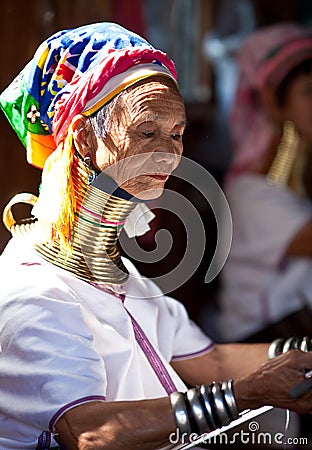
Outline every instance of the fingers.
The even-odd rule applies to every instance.
[[[285,383],[283,387],[284,391],[284,399],[280,398],[280,404],[276,406],[286,407],[298,413],[306,413],[310,414],[312,411],[312,378],[306,378],[306,373],[312,368],[312,352],[303,352],[299,350],[291,350],[275,359],[280,363],[276,367],[277,371],[277,375],[282,381],[281,385]]]
[[[288,408],[296,412],[303,413],[310,413],[312,410],[312,383],[306,383],[307,379],[305,375],[312,367],[312,352],[307,353],[299,350],[291,350],[265,362],[258,370],[248,377],[248,384],[251,388],[251,392],[249,396],[254,402],[261,402],[261,405],[271,405],[275,407]]]

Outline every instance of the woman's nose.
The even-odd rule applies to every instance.
[[[180,162],[181,156],[176,154],[177,153],[170,153],[166,150],[167,151],[155,151],[153,154],[152,159],[155,171],[159,171],[160,170],[164,172],[165,173],[169,174],[178,166]]]
[[[174,154],[170,152],[167,148],[157,148],[153,153],[153,160],[157,163],[171,163],[174,157]]]

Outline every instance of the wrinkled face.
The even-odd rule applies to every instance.
[[[124,93],[117,102],[112,112],[109,132],[104,140],[97,138],[96,166],[108,174],[124,189],[132,195],[145,200],[158,197],[162,193],[166,180],[179,163],[183,148],[182,137],[186,123],[184,104],[180,94],[171,81],[164,78],[164,80],[150,80],[137,85]]]
[[[295,123],[297,129],[302,137],[307,140],[312,142],[312,73],[308,74],[303,74],[294,79],[289,86],[289,91],[286,98],[286,103],[283,109],[284,118],[291,120]]]

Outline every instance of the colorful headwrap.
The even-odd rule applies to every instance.
[[[27,150],[27,161],[43,170],[40,194],[32,212],[41,222],[43,239],[59,239],[62,245],[68,249],[72,242],[72,233],[76,208],[76,197],[72,171],[73,167],[74,149],[72,138],[71,122],[75,115],[80,114],[88,116],[95,112],[120,92],[138,81],[156,75],[164,75],[176,80],[176,74],[173,62],[162,52],[153,48],[146,40],[134,33],[112,23],[96,23],[56,33],[40,45],[33,58],[7,89],[0,96],[0,106]]]
[[[40,45],[33,58],[7,89],[0,95],[0,105],[17,134],[26,148],[28,162],[42,169],[46,159],[66,136],[69,124],[76,114],[90,115],[99,109],[119,92],[137,81],[156,74],[165,74],[176,80],[176,74],[173,63],[164,53],[155,49],[145,40],[136,34],[112,23],[96,23],[56,33]]]
[[[273,127],[267,118],[266,114],[257,94],[265,87],[276,88],[289,72],[304,60],[312,58],[312,31],[297,24],[284,23],[262,28],[251,34],[242,45],[237,56],[239,75],[238,85],[235,99],[231,113],[231,130],[234,148],[234,158],[228,176],[228,180],[243,172],[251,170],[259,166],[271,140],[274,134]]]

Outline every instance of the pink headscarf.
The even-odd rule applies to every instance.
[[[251,34],[243,43],[237,55],[239,78],[236,95],[232,109],[230,121],[234,152],[233,161],[228,176],[229,180],[243,172],[251,170],[257,167],[262,159],[274,134],[274,130],[266,115],[263,107],[258,98],[258,94],[261,89],[267,86],[275,88],[292,69],[307,58],[312,58],[312,31],[299,25],[291,23],[283,23],[262,28]]]

